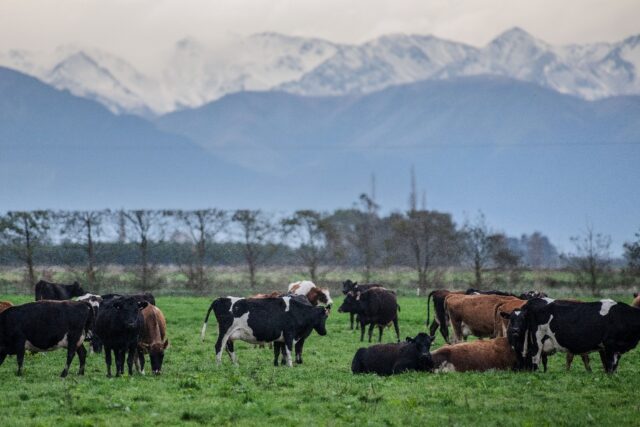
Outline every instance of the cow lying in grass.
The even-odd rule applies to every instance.
[[[387,375],[398,374],[409,370],[422,371],[430,371],[432,368],[432,361],[429,352],[432,341],[431,337],[424,333],[419,333],[415,338],[407,337],[406,342],[390,344],[379,344],[371,346],[367,348],[360,348],[356,353],[353,359],[351,369],[354,374],[363,373],[374,373],[380,375]]]
[[[434,372],[457,372],[476,371],[499,370],[511,370],[515,368],[517,361],[516,355],[506,338],[502,337],[488,340],[480,340],[450,345],[446,345],[432,352],[431,356]]]

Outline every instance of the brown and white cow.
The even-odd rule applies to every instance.
[[[321,304],[330,309],[333,303],[332,299],[331,299],[329,290],[326,288],[319,288],[311,281],[306,280],[290,283],[288,286],[288,292],[289,294],[306,296],[310,303],[315,306]]]
[[[145,365],[144,355],[148,353],[153,374],[160,374],[164,357],[164,350],[168,349],[169,343],[166,333],[166,320],[161,310],[153,305],[148,305],[142,311],[144,322],[138,341],[138,358],[140,370],[144,374],[144,363]]]
[[[0,301],[0,313],[2,312],[10,307],[14,306],[13,305],[11,302],[7,301]]]
[[[445,299],[445,310],[450,320],[454,334],[453,343],[460,342],[468,336],[473,335],[482,338],[494,336],[495,318],[495,312],[498,305],[506,301],[519,300],[517,297],[493,295],[471,295],[449,294]]]
[[[432,352],[431,356],[434,368],[434,372],[457,372],[476,371],[499,370],[513,370],[517,362],[517,358],[506,337],[501,337],[488,340],[480,340],[450,345],[446,345]]]

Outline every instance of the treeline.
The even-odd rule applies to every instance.
[[[381,215],[375,201],[363,194],[356,207],[328,212],[302,210],[287,214],[275,214],[258,210],[229,211],[217,209],[186,210],[48,211],[8,212],[0,217],[0,265],[24,266],[26,283],[35,284],[37,266],[63,266],[82,274],[82,279],[90,288],[100,280],[107,265],[127,266],[134,274],[137,287],[144,290],[157,288],[161,279],[158,274],[158,265],[174,265],[185,276],[187,287],[196,290],[206,288],[212,281],[211,266],[246,265],[251,287],[256,285],[256,271],[266,266],[304,265],[311,279],[316,280],[322,266],[347,266],[361,270],[366,281],[375,269],[397,266],[409,267],[415,269],[415,284],[422,290],[443,286],[446,271],[454,267],[470,269],[473,273],[473,286],[484,287],[488,271],[503,271],[515,281],[522,270],[567,267],[581,274],[579,280],[597,292],[612,269],[606,238],[589,230],[583,241],[576,237],[576,253],[559,255],[547,237],[538,232],[515,239],[492,229],[482,213],[462,224],[456,224],[448,213],[416,208],[414,201],[408,211]],[[624,244],[629,266],[624,269],[631,276],[639,270],[640,251],[638,242]]]

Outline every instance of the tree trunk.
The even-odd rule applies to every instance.
[[[36,279],[35,275],[33,259],[33,251],[31,235],[30,228],[27,220],[25,217],[24,223],[26,250],[26,255],[25,260],[27,265],[28,279],[31,286],[35,286]]]

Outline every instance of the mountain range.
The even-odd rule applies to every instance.
[[[193,38],[186,38],[177,42],[160,68],[144,73],[122,58],[95,48],[76,46],[63,46],[51,52],[37,52],[14,49],[0,53],[0,65],[31,75],[59,89],[68,89],[72,94],[97,101],[113,112],[150,117],[190,108],[196,108],[229,94],[246,91],[279,91],[308,96],[338,96],[368,94],[396,85],[418,82],[424,80],[446,80],[469,76],[494,75],[537,84],[561,93],[592,100],[615,96],[640,94],[640,34],[618,42],[560,46],[554,46],[537,39],[520,28],[513,28],[501,34],[485,46],[480,48],[431,36],[398,34],[386,35],[358,45],[339,44],[320,39],[288,36],[275,33],[262,33],[236,40],[223,48],[213,49]]]

